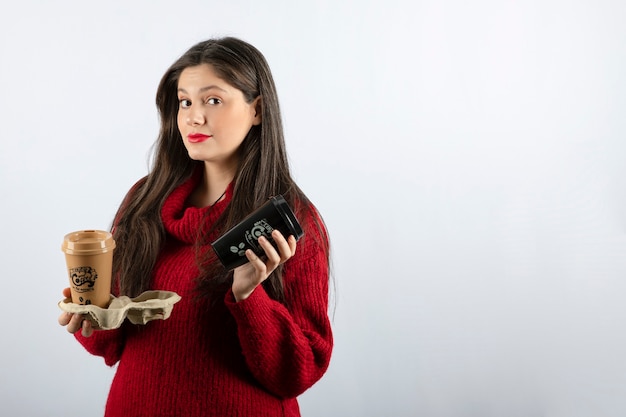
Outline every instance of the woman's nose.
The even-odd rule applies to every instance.
[[[189,113],[188,116],[187,120],[187,124],[191,126],[196,126],[204,124],[206,121],[205,117],[203,113],[197,109],[196,109],[191,108]]]

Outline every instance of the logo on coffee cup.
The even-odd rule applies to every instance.
[[[237,253],[240,257],[245,255],[245,243],[241,242],[238,246],[232,246],[230,247],[230,251],[234,253]]]
[[[93,268],[89,266],[82,266],[69,269],[71,282],[74,284],[76,292],[83,292],[92,291],[95,284],[95,280],[97,279],[97,271]]]
[[[274,229],[264,218],[254,223],[253,227],[249,230],[246,230],[244,234],[245,241],[253,250],[257,254],[261,252],[261,248],[258,244],[258,240],[261,236],[265,236],[266,238],[271,240],[271,234]],[[230,245],[230,251],[241,257],[245,256],[246,243],[242,242],[237,245]]]
[[[266,238],[270,239],[271,233],[274,229],[264,218],[254,223],[253,227],[249,230],[246,230],[244,234],[245,241],[247,242],[248,246],[252,248],[254,252],[258,254],[261,249],[257,241],[261,236],[265,236]],[[246,245],[243,241],[237,245],[230,246],[230,251],[236,254],[241,257],[245,256],[245,251]]]
[[[264,236],[269,239],[274,228],[264,219],[254,222],[253,228],[245,232],[245,238],[249,245],[254,247],[258,252],[259,248],[257,240],[262,236]]]

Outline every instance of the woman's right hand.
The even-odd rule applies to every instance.
[[[83,315],[79,314],[75,314],[67,312],[64,312],[59,316],[58,321],[60,325],[65,326],[68,332],[73,334],[82,329],[82,335],[85,337],[89,337],[93,334],[93,329],[89,320],[85,319]],[[67,298],[71,297],[70,288],[68,287],[63,290],[63,296]]]

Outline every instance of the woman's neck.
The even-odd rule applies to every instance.
[[[212,205],[222,199],[228,186],[233,180],[235,173],[235,168],[228,169],[220,168],[205,162],[202,178],[190,196],[189,201],[191,205],[198,207],[204,207]]]

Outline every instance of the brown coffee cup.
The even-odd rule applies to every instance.
[[[115,242],[110,232],[98,230],[82,230],[66,234],[61,248],[65,255],[70,284],[72,303],[86,305],[94,305],[104,308],[108,306],[110,300],[113,251],[115,247]]]

